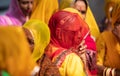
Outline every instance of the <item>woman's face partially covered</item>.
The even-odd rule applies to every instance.
[[[31,52],[33,52],[34,48],[34,39],[31,33],[28,29],[24,28],[23,29],[24,31],[28,41],[30,48]]]
[[[19,4],[20,7],[25,16],[30,16],[32,11],[33,5],[33,1],[35,0],[18,0]]]

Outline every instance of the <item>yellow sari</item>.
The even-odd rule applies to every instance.
[[[46,22],[44,23],[48,24],[49,20],[53,13],[57,11],[58,9],[58,0],[51,0],[53,1],[49,0],[34,0],[33,13],[32,11],[31,19],[39,19],[41,21]]]
[[[13,27],[7,26],[9,27],[0,27],[0,69],[3,70],[4,70],[10,74],[10,76],[30,76],[32,70],[35,64],[33,61],[32,57],[31,56],[30,50],[25,36],[23,31],[21,27]]]
[[[58,59],[57,57],[60,56],[60,57],[60,59],[58,61],[58,65],[56,64],[58,66],[61,76],[86,76],[85,67],[85,65],[84,65],[82,60],[79,56],[72,52],[68,52],[66,53],[70,53],[66,55],[65,52],[64,53],[56,55],[53,57],[52,62],[53,62],[57,61],[55,60]],[[61,48],[60,48],[50,45],[49,47],[50,49],[48,50],[53,52],[60,49],[60,51],[62,51]],[[59,62],[63,64],[61,64],[59,66]],[[61,56],[59,55],[62,55],[63,56]]]
[[[97,52],[98,50],[97,55],[97,64],[109,67],[116,68],[120,69],[120,44],[116,38],[112,33],[111,31],[104,31],[97,40],[96,45],[97,43]]]
[[[77,54],[72,53],[68,55],[67,55],[64,61],[60,67],[59,69],[60,71],[61,76],[86,76],[84,69],[83,71],[84,66],[83,61],[78,57],[80,56],[75,55]]]
[[[97,24],[95,19],[89,6],[88,6],[86,14],[86,16],[85,20],[89,27],[92,35],[95,39],[100,35],[100,32]]]
[[[32,55],[33,58],[36,62],[44,53],[45,49],[49,43],[50,39],[50,32],[47,24],[45,24],[45,23],[38,20],[30,20],[24,24],[23,27],[24,27],[31,31],[32,35],[34,39],[34,49]]]
[[[106,66],[107,67],[116,68],[120,69],[120,44],[118,40],[114,34],[113,35],[112,31],[105,31],[98,37],[97,41],[96,45],[97,43],[97,47],[98,55],[97,53],[98,57],[97,56],[98,61],[97,64]],[[112,14],[111,19],[112,17],[112,25],[110,26],[113,26],[112,29],[114,29],[114,27],[114,25],[113,25],[120,17],[120,10],[119,12],[120,8],[120,3],[116,3],[111,13]]]

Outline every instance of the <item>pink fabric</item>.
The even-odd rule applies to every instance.
[[[6,26],[9,25],[21,25],[26,22],[26,20],[25,16],[22,12],[22,11],[19,6],[18,1],[19,0],[11,0],[11,2],[8,10],[5,14],[4,16],[0,16],[0,25]]]
[[[85,38],[85,44],[87,45],[87,49],[89,49],[93,51],[96,51],[96,44],[94,40],[93,39],[90,34]]]
[[[90,36],[91,35],[87,32],[89,32],[89,28],[87,24],[80,18],[78,14],[72,13],[65,11],[59,11],[55,13],[51,18],[49,24],[50,29],[51,33],[51,44],[58,47],[61,47],[69,49],[70,48],[74,48],[78,47],[78,46],[86,35],[88,33],[87,37],[85,38],[85,42],[88,47],[87,48],[92,50],[96,50],[95,42],[93,40]]]

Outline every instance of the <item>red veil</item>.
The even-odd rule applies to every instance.
[[[51,44],[53,44],[55,46],[61,47],[69,49],[69,48],[74,47],[76,48],[81,42],[85,37],[88,37],[85,35],[89,35],[89,28],[88,26],[77,13],[73,13],[65,11],[59,11],[55,13],[51,18],[49,22],[49,24],[51,35]]]

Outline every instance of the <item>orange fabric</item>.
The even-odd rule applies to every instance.
[[[28,43],[27,44],[27,40],[21,27],[12,27],[8,26],[10,27],[0,27],[0,36],[1,34],[0,39],[0,70],[4,70],[8,72],[10,75],[11,76],[30,76],[30,75],[35,64],[31,56],[31,54]]]
[[[111,31],[107,31],[103,32],[100,36],[97,41],[97,45],[98,55],[97,53],[98,57],[97,55],[98,59],[98,62],[96,62],[100,65],[104,65],[104,66],[116,68],[120,69],[120,44],[117,40],[115,36],[113,35]]]

